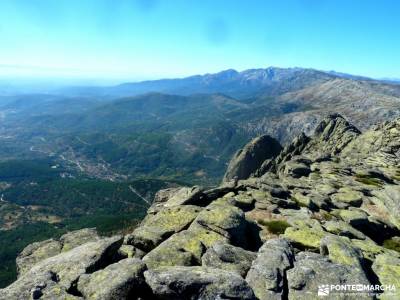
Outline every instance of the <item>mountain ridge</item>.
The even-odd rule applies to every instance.
[[[187,95],[197,93],[211,93],[220,92],[235,97],[244,98],[258,91],[261,86],[267,87],[273,81],[282,80],[283,77],[290,78],[294,78],[299,76],[299,74],[303,73],[326,79],[338,77],[338,75],[309,68],[301,68],[297,67],[291,68],[268,67],[266,68],[257,68],[245,70],[240,72],[233,69],[229,69],[214,73],[208,73],[201,75],[196,75],[180,78],[173,78],[153,80],[149,80],[131,83],[124,83],[115,86],[102,88],[86,87],[78,87],[70,89],[71,93],[75,91],[76,95],[85,95],[85,93],[93,94],[97,94],[108,97],[112,95],[114,96],[134,95],[152,92],[157,92]],[[63,94],[69,89],[62,89]]]

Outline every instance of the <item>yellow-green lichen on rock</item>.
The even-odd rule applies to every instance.
[[[143,258],[149,268],[157,268],[163,266],[171,266],[176,265],[187,266],[199,263],[202,255],[206,249],[213,246],[217,242],[228,242],[228,239],[212,231],[205,229],[199,225],[195,225],[188,230],[177,233],[161,244],[150,252]]]
[[[383,209],[387,212],[391,222],[400,230],[400,185],[386,185],[383,189],[379,191],[373,191],[373,195],[376,196],[372,198],[372,201]]]
[[[17,258],[16,261],[18,272],[20,275],[25,273],[31,269],[34,265],[41,261],[45,259],[56,255],[60,253],[62,248],[61,243],[52,239],[51,239],[40,242],[37,242],[29,245],[23,250]]]
[[[352,243],[355,247],[359,248],[362,252],[364,257],[370,260],[374,260],[377,255],[386,253],[390,255],[392,255],[396,257],[400,257],[399,253],[393,250],[387,249],[377,244],[373,241],[370,239],[360,240],[356,239],[352,239]]]
[[[146,269],[145,265],[141,260],[134,258],[126,258],[93,273],[81,275],[77,284],[77,288],[85,299],[97,300],[110,299],[121,299],[136,298],[138,290],[143,282],[142,277],[143,273]]]
[[[163,266],[182,265],[182,266],[195,264],[201,260],[201,256],[207,248],[212,247],[217,241],[224,242],[229,242],[232,236],[243,236],[245,231],[246,221],[242,210],[229,204],[222,204],[226,199],[219,198],[218,203],[213,203],[202,210],[191,224],[188,229],[175,234],[147,254],[144,259],[149,268],[154,268]]]
[[[343,221],[339,220],[328,220],[328,221],[324,223],[323,228],[324,226],[325,230],[333,234],[342,236],[346,236],[350,238],[354,238],[363,240],[367,237],[361,232],[357,230],[347,223]]]
[[[204,209],[200,213],[191,225],[190,228],[196,227],[199,225],[210,231],[213,231],[227,238],[230,238],[236,236],[244,236],[247,222],[245,218],[244,212],[240,209],[231,205],[226,205],[216,204],[212,203]]]
[[[231,205],[237,207],[241,209],[249,209],[253,207],[255,201],[256,200],[246,193],[242,192],[240,192],[236,195],[230,192],[231,195],[227,196],[226,195],[213,201],[212,204],[215,205]]]
[[[62,245],[62,252],[65,252],[85,243],[99,240],[100,238],[97,233],[96,229],[92,228],[85,228],[87,229],[83,229],[75,231],[69,232],[60,237],[60,241]]]
[[[356,206],[360,206],[362,202],[363,193],[362,195],[362,193],[358,191],[352,190],[349,188],[341,188],[338,193],[331,195],[331,198],[334,203],[341,202],[347,205]]]
[[[331,261],[341,264],[353,266],[357,266],[360,268],[362,268],[363,255],[360,249],[354,246],[349,238],[333,235],[326,235],[321,241],[320,249],[322,254],[328,255]]]
[[[214,231],[209,229],[202,226],[197,223],[193,223],[189,228],[188,233],[189,237],[200,241],[206,248],[210,248],[211,247],[217,242],[228,242],[229,238]]]
[[[264,191],[260,190],[252,190],[250,193],[253,199],[254,198],[257,202],[269,201],[271,198],[270,194]]]
[[[55,285],[46,289],[44,293],[40,298],[40,299],[47,300],[51,300],[55,299],[60,300],[78,300],[83,298],[79,297],[67,293],[66,289],[59,286],[60,285]]]
[[[134,257],[135,253],[135,248],[131,245],[122,245],[119,250],[119,253],[123,256],[129,258],[130,258]]]
[[[192,222],[202,209],[198,206],[188,205],[179,206],[169,207],[159,211],[156,215],[150,216],[143,222],[143,226],[149,225],[149,226],[158,228],[162,231],[169,232],[169,231],[178,232]]]
[[[137,229],[136,228],[128,240],[128,244],[132,244],[140,249],[150,251],[171,235],[184,229],[189,226],[192,221],[194,220],[201,210],[200,207],[189,205],[184,205],[180,206],[177,206],[165,208],[154,215],[149,215]]]
[[[166,243],[165,245],[161,244],[145,256],[144,256],[143,260],[150,269],[158,268],[165,266],[190,266],[197,263],[192,252],[186,250],[184,245],[174,245],[170,243]],[[197,241],[193,241],[192,244],[196,243],[200,250],[201,244]]]
[[[342,220],[348,223],[351,223],[355,221],[364,220],[368,218],[368,214],[364,211],[359,209],[343,209],[339,210],[335,210],[332,214],[333,214],[340,217]]]
[[[292,196],[292,200],[293,200],[300,205],[298,206],[308,207],[312,207],[316,205],[312,202],[310,196],[306,195],[301,194],[303,193],[297,192]]]
[[[193,204],[197,204],[192,202],[195,202],[200,198],[202,193],[202,189],[197,186],[193,186],[195,187],[183,187],[177,190],[168,200],[164,205],[166,207],[170,207],[182,205]]]
[[[381,284],[385,286],[394,286],[395,290],[393,291],[389,290],[384,292],[380,297],[380,299],[400,299],[400,258],[387,254],[379,254],[376,258],[372,266],[372,269],[378,277]]]
[[[239,192],[237,196],[232,197],[232,203],[233,205],[243,209],[247,209],[252,207],[254,204],[255,200],[250,194],[243,192]]]
[[[289,240],[290,240],[296,244],[302,246],[306,248],[312,248],[319,249],[320,245],[321,239],[325,236],[326,232],[321,231],[314,229],[316,228],[304,227],[300,228],[292,227],[288,227],[283,235],[283,237],[288,239]]]

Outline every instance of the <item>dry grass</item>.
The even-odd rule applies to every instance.
[[[282,234],[284,233],[287,228],[291,226],[291,225],[284,220],[266,220],[261,219],[257,220],[258,225],[259,224],[266,227],[270,233],[277,235]]]
[[[385,248],[399,252],[400,252],[400,239],[392,239],[385,240],[383,244],[383,248],[384,246]]]
[[[383,186],[380,180],[371,176],[364,174],[356,174],[355,176],[355,180],[359,182],[367,185],[371,185],[379,187]]]

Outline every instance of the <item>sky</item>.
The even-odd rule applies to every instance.
[[[0,76],[20,78],[30,77],[91,78],[131,81],[212,73],[231,68],[239,70],[272,66],[285,67],[302,67],[337,71],[379,78],[400,78],[400,1],[394,0],[169,0],[0,0]]]

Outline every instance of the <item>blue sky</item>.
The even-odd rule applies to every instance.
[[[116,78],[131,80],[181,76],[218,71],[230,68],[239,70],[271,66],[290,67],[296,66],[345,72],[375,77],[400,77],[400,1],[392,0],[228,0],[0,0],[0,76],[51,76],[105,78]]]

